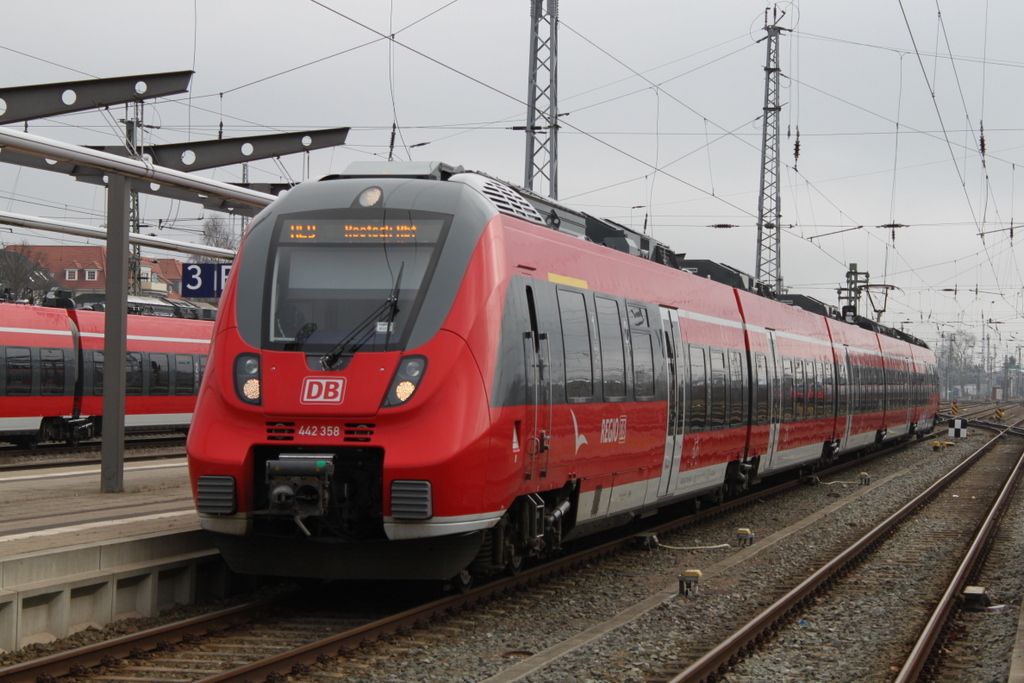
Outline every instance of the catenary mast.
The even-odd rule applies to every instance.
[[[531,0],[531,40],[528,102],[526,128],[525,188],[540,194],[546,193],[552,199],[558,199],[557,169],[558,165],[557,144],[557,42],[558,0]]]
[[[765,68],[765,86],[760,185],[761,190],[758,204],[757,247],[755,272],[758,279],[769,286],[778,294],[782,294],[783,286],[781,271],[780,236],[781,232],[780,187],[780,101],[779,35],[785,30],[777,24],[780,19],[777,8],[772,11],[772,23],[769,24],[766,9],[765,22],[767,49]]]

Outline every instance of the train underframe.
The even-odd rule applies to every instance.
[[[101,433],[101,418],[97,416],[77,417],[51,416],[42,418],[38,429],[29,429],[6,432],[0,436],[0,441],[6,441],[27,449],[34,449],[42,442],[64,442],[71,446],[77,445],[81,441],[94,438]]]

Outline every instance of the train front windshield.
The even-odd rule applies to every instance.
[[[356,211],[339,218],[336,212],[326,219],[322,213],[283,216],[277,226],[269,255],[263,348],[314,353],[401,350],[437,263],[438,255],[450,222],[450,216],[406,211],[364,213]]]

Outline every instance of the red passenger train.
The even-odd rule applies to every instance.
[[[100,435],[102,427],[102,397],[104,385],[104,313],[0,303],[0,439],[30,448],[42,441],[65,441],[73,443]],[[125,430],[130,431],[185,430],[189,427],[213,329],[212,322],[148,316],[130,315],[128,321]]]
[[[833,307],[798,296],[789,304],[760,295],[748,277],[704,261],[681,261],[665,246],[614,223],[584,215],[484,175],[436,164],[356,164],[345,174],[299,185],[256,216],[247,234],[216,322],[215,344],[188,444],[190,469],[201,526],[211,531],[230,566],[238,572],[328,578],[459,578],[520,567],[524,558],[546,553],[563,542],[688,499],[718,499],[739,493],[764,476],[794,468],[812,468],[843,453],[920,433],[935,423],[938,401],[935,357],[923,342],[862,320],[843,321]]]

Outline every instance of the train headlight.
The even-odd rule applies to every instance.
[[[379,204],[383,194],[382,189],[378,187],[370,187],[361,192],[358,198],[359,205],[365,208],[370,208]]]
[[[241,354],[235,360],[235,383],[236,393],[243,402],[253,405],[261,405],[260,358],[257,354]]]
[[[401,405],[408,401],[415,392],[424,374],[427,360],[421,356],[408,356],[401,359],[384,401],[381,407],[392,407]]]

